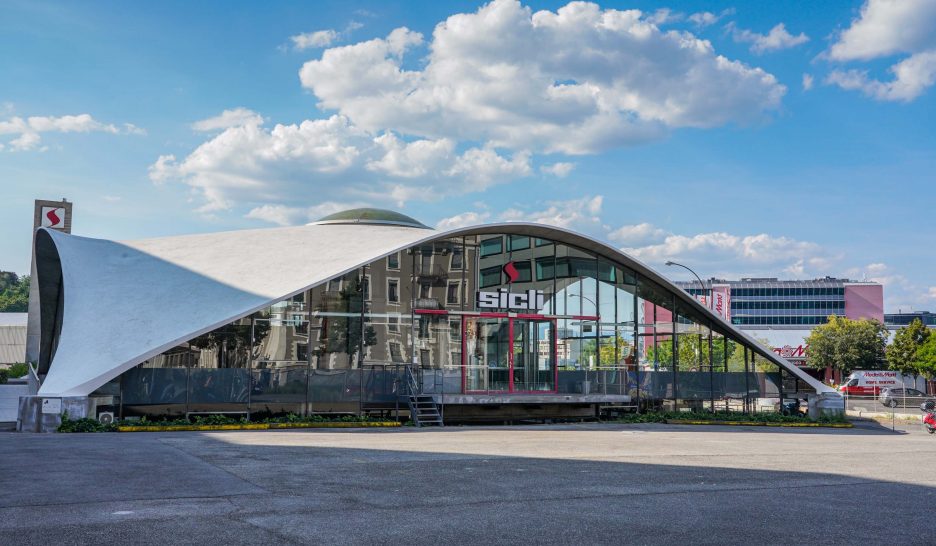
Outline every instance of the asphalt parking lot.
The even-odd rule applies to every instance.
[[[0,544],[254,544],[285,543],[326,544],[469,544],[488,543],[595,544],[870,543],[933,544],[936,540],[936,474],[932,470],[936,439],[915,425],[893,432],[871,422],[851,430],[747,427],[600,424],[430,429],[103,434],[0,434],[0,456],[5,463],[0,479]]]

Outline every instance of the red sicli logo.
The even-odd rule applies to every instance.
[[[46,216],[51,223],[50,226],[55,226],[59,224],[61,220],[56,213],[56,209],[52,209],[47,212]]]
[[[503,268],[504,273],[507,275],[509,284],[516,282],[519,277],[519,273],[515,266],[513,262],[508,262]]]

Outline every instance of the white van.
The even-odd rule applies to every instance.
[[[899,372],[890,370],[856,370],[850,374],[839,388],[840,393],[851,395],[878,395],[883,389],[901,387],[905,386],[905,379]],[[914,380],[910,378],[911,386]]]

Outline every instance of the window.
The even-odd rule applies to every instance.
[[[399,327],[400,317],[396,315],[389,315],[388,318],[388,332],[399,332]]]
[[[547,239],[536,238],[535,241],[535,246],[537,247],[546,246],[553,243],[553,242]]]
[[[480,270],[480,284],[481,288],[484,288],[501,284],[501,267],[497,266]]]
[[[331,279],[328,283],[326,291],[329,292],[339,292],[341,289],[341,281],[340,277],[335,279]]]
[[[552,257],[547,257],[545,258],[540,258],[536,259],[536,279],[540,281],[553,279],[555,275],[555,259]]]
[[[400,343],[390,342],[389,345],[389,350],[392,362],[404,362]]]
[[[460,291],[460,283],[456,282],[448,283],[447,290],[446,301],[447,305],[456,305],[460,303],[459,295]]]
[[[463,249],[459,246],[454,248],[452,252],[450,268],[452,270],[461,270],[464,264],[463,255]]]
[[[615,268],[610,263],[602,262],[598,262],[598,276],[599,280],[606,281],[611,283],[615,283]]]
[[[461,319],[449,319],[449,337],[450,341],[458,343],[461,342]],[[460,363],[460,357],[459,360]]]
[[[515,251],[522,250],[530,248],[530,239],[528,236],[510,235],[508,238],[508,251]]]
[[[390,303],[399,303],[399,279],[387,279],[387,301]]]
[[[387,257],[387,268],[390,270],[400,270],[400,254],[401,253],[397,252],[392,254]]]
[[[518,277],[516,282],[532,282],[532,272],[531,263],[528,261],[520,261],[518,262],[514,262],[514,266],[518,273]]]
[[[502,237],[493,238],[481,241],[480,246],[480,256],[483,257],[499,254],[503,252],[503,244]]]
[[[429,282],[420,283],[419,297],[425,299],[431,298],[431,286]]]
[[[424,250],[421,254],[419,275],[430,275],[432,272],[432,253],[431,248],[430,250]]]

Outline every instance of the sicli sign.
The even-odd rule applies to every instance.
[[[543,308],[545,303],[544,291],[531,289],[521,293],[514,293],[502,287],[495,292],[489,291],[478,291],[476,295],[476,304],[479,309],[512,309],[536,311]],[[519,278],[520,274],[513,262],[509,262],[503,266],[503,272],[507,277],[509,283],[515,283]]]

